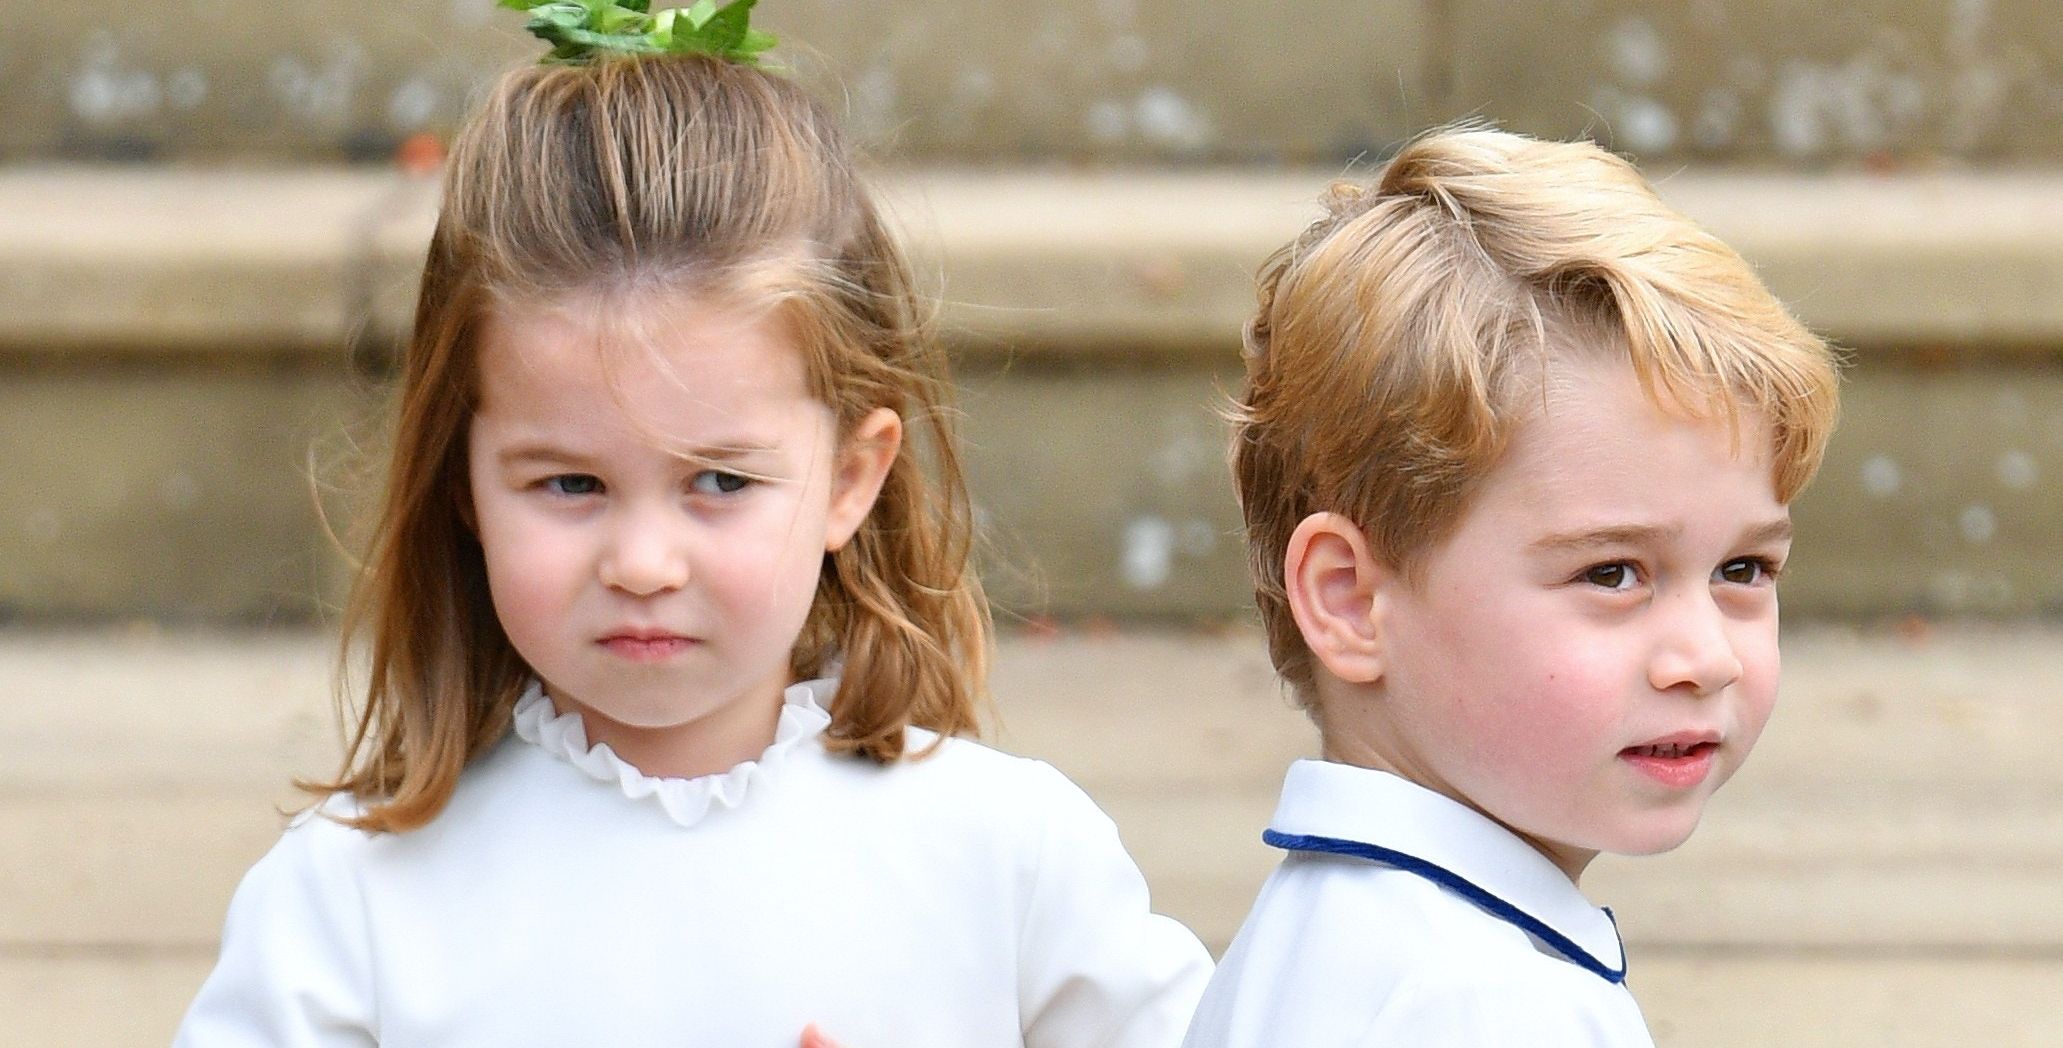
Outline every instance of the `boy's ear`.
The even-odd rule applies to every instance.
[[[888,407],[878,407],[863,418],[840,444],[836,458],[826,532],[826,551],[836,551],[848,543],[872,508],[900,449],[904,426],[899,415]]]
[[[1342,514],[1327,512],[1308,516],[1296,527],[1285,550],[1284,581],[1288,606],[1305,643],[1315,659],[1334,676],[1349,684],[1370,684],[1380,680],[1384,672],[1381,608],[1392,575],[1372,556],[1365,535],[1354,522]]]

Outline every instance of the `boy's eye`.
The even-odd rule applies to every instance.
[[[1715,572],[1715,577],[1726,583],[1741,585],[1751,585],[1771,579],[1775,574],[1774,565],[1760,558],[1740,558],[1721,565]]]
[[[1621,562],[1595,565],[1585,569],[1580,577],[1587,584],[1610,590],[1619,590],[1630,589],[1639,580],[1633,565]]]
[[[543,483],[547,490],[557,494],[572,496],[594,494],[600,490],[601,484],[598,478],[591,475],[581,474],[565,474],[546,478]]]
[[[701,494],[732,494],[744,489],[751,483],[750,479],[741,475],[718,470],[705,470],[695,475],[691,482],[691,486],[694,491]]]

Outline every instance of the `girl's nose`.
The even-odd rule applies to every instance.
[[[649,596],[676,589],[686,584],[690,575],[687,543],[678,528],[652,518],[650,514],[632,514],[614,532],[599,564],[599,579],[605,586],[636,596]]]
[[[1727,618],[1706,592],[1682,596],[1671,610],[1650,663],[1651,685],[1658,690],[1686,689],[1698,696],[1714,694],[1733,684],[1742,675],[1743,667],[1727,629]]]

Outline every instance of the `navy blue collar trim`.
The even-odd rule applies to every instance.
[[[1286,850],[1328,853],[1369,859],[1424,878],[1461,895],[1494,916],[1515,926],[1544,942],[1569,960],[1613,984],[1624,983],[1626,967],[1613,969],[1568,938],[1543,922],[1483,888],[1445,868],[1407,854],[1357,841],[1319,836],[1285,834],[1269,828],[1261,835],[1265,844]],[[1604,910],[1616,933],[1616,920],[1608,908]]]

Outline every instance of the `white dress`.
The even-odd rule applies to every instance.
[[[791,1048],[811,1021],[852,1048],[981,1048],[987,1046],[1174,1048],[1211,970],[1208,955],[1185,927],[1149,911],[1146,886],[1108,820],[1079,789],[1047,765],[950,738],[931,757],[889,765],[830,755],[819,743],[834,682],[815,681],[789,688],[773,744],[757,760],[696,780],[649,778],[586,738],[578,716],[560,715],[534,686],[518,703],[513,734],[466,771],[447,809],[423,829],[373,835],[305,815],[245,877],[228,911],[220,959],[178,1031],[177,1048],[252,1046],[547,1046]],[[913,753],[934,738],[913,728]]]

